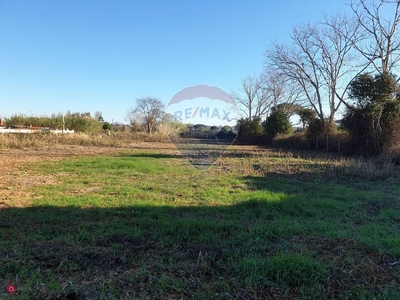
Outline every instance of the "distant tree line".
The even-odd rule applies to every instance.
[[[68,111],[67,113],[52,114],[51,116],[27,116],[23,114],[16,114],[4,119],[5,126],[13,126],[36,127],[46,127],[52,129],[62,129],[64,124],[65,129],[75,130],[76,132],[91,133],[100,133],[106,123],[100,119],[93,118],[89,112],[79,113],[72,113]]]
[[[166,135],[174,135],[183,138],[219,139],[234,139],[236,135],[230,126],[208,126],[204,124],[186,124],[176,121],[174,117],[170,114],[166,113],[164,104],[157,97],[145,97],[136,99],[134,106],[127,111],[127,118],[134,131],[143,131],[150,135],[156,132]]]
[[[189,124],[185,124],[185,127],[178,133],[181,138],[193,138],[210,139],[233,140],[235,139],[236,135],[232,127],[227,125],[223,126],[209,126],[202,124],[194,124],[196,125]]]

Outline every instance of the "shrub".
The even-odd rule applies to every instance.
[[[228,139],[230,140],[235,138],[236,136],[237,135],[233,132],[231,127],[229,126],[225,126],[217,133],[217,137],[220,139]]]
[[[104,122],[102,128],[104,130],[112,130],[112,128],[111,124],[107,123],[109,122]]]
[[[263,124],[263,126],[270,140],[272,141],[272,139],[276,137],[277,134],[288,134],[293,132],[293,129],[289,120],[286,114],[279,110],[274,110],[270,115]]]
[[[251,144],[261,144],[265,142],[266,138],[264,127],[262,126],[260,118],[256,118],[252,120],[244,119],[242,119],[238,121],[238,125],[239,129],[237,137],[237,141],[239,142]]]
[[[365,156],[376,156],[395,145],[400,138],[397,128],[399,117],[399,87],[394,76],[386,72],[387,73],[379,74],[374,77],[368,74],[363,74],[357,77],[350,85],[350,97],[356,101],[355,106],[348,107],[344,118],[342,122],[345,129],[347,129],[351,136],[351,142],[354,153]]]

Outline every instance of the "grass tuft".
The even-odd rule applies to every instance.
[[[293,253],[281,253],[269,258],[266,263],[266,274],[275,282],[280,286],[289,287],[294,287],[309,286],[327,283],[329,278],[328,275],[328,270],[326,266],[320,262],[312,258],[305,255]]]

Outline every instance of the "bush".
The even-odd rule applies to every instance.
[[[239,142],[251,144],[261,144],[265,142],[266,138],[266,136],[264,128],[261,123],[261,119],[260,118],[256,118],[252,120],[244,119],[242,119],[238,121],[238,125],[239,129],[237,137],[237,141]]]
[[[342,122],[345,129],[350,133],[353,153],[364,156],[376,156],[381,154],[396,145],[400,137],[398,131],[399,109],[399,87],[394,76],[388,73],[379,74],[374,77],[368,74],[363,74],[357,77],[350,85],[350,97],[356,101],[355,107],[348,107],[344,118]]]
[[[111,124],[107,123],[109,122],[104,122],[102,128],[104,130],[112,130],[112,128]]]
[[[274,110],[270,115],[263,124],[263,126],[271,142],[273,138],[275,138],[277,134],[288,134],[293,132],[293,129],[289,120],[286,114],[279,110]]]
[[[224,139],[233,140],[236,136],[237,135],[233,132],[231,127],[229,126],[225,126],[217,133],[217,137],[220,139]]]

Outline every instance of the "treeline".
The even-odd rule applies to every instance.
[[[327,15],[315,22],[311,21],[295,25],[287,42],[272,42],[265,51],[264,70],[261,74],[247,77],[242,81],[238,92],[232,95],[236,101],[241,118],[238,141],[249,143],[285,144],[289,146],[330,151],[334,149],[338,152],[368,157],[383,155],[400,160],[400,131],[398,69],[400,62],[399,26],[400,22],[400,1],[372,0],[357,0],[349,2],[350,14],[339,14]],[[301,132],[292,134],[293,130],[288,122],[296,114],[302,123]]]
[[[225,126],[207,126],[203,124],[198,124],[194,125],[188,124],[183,127],[176,133],[182,138],[189,138],[212,139],[234,140],[237,134],[233,131],[233,128],[227,125]]]
[[[244,144],[270,145],[295,149],[320,150],[332,152],[339,152],[343,154],[350,154],[349,143],[349,135],[340,125],[333,123],[322,122],[312,114],[308,119],[304,120],[306,124],[302,127],[293,128],[288,117],[282,112],[273,114],[263,122],[258,118],[251,120],[243,119],[239,121],[238,126],[239,131],[236,142]]]
[[[67,112],[64,116],[60,113],[61,114],[54,114],[51,116],[27,116],[23,114],[17,114],[10,117],[4,119],[5,126],[13,126],[36,127],[44,127],[52,129],[62,129],[64,124],[64,129],[75,130],[76,132],[89,133],[99,133],[107,124],[107,123],[94,118],[88,112],[82,113],[71,113]]]
[[[332,120],[319,118],[313,110],[296,106],[293,113],[298,115],[302,124],[300,131],[295,133],[289,121],[288,109],[284,110],[282,106],[275,107],[263,123],[260,118],[239,120],[238,142],[253,144],[271,144],[293,148],[320,150],[345,154],[371,157],[385,154],[400,162],[400,89],[396,76],[386,72],[373,76],[366,73],[356,77],[349,85],[349,97],[353,100],[353,104],[347,104],[343,119],[338,122]],[[275,138],[280,135],[278,139]]]

